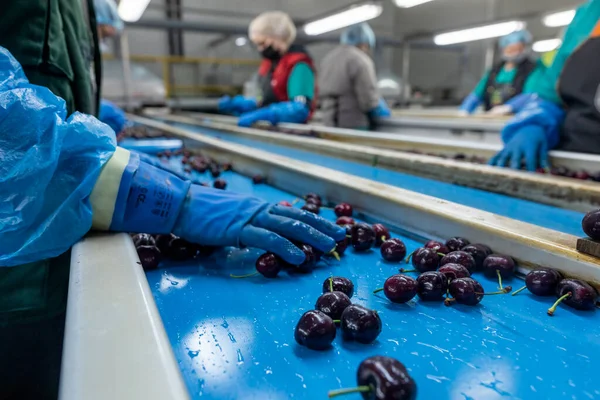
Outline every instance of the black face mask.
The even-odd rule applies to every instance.
[[[277,60],[281,58],[281,54],[270,45],[261,51],[260,52],[261,56],[266,59],[273,60]]]

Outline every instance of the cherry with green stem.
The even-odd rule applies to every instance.
[[[370,386],[364,385],[363,386],[359,386],[352,388],[347,388],[329,391],[328,394],[328,398],[333,398],[339,396],[356,393],[366,393],[374,391],[374,388]]]
[[[552,307],[551,307],[547,310],[547,314],[550,316],[553,316],[559,304],[563,302],[565,300],[569,298],[573,295],[572,292],[568,292],[556,300]]]

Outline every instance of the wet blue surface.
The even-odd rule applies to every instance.
[[[536,298],[526,292],[516,296],[489,296],[477,307],[458,306],[446,307],[441,303],[426,303],[415,300],[405,305],[392,305],[382,296],[371,294],[400,266],[384,263],[376,250],[365,254],[348,252],[341,262],[321,263],[310,275],[292,276],[285,274],[273,280],[260,277],[233,279],[228,275],[252,272],[253,253],[240,252],[224,257],[224,251],[207,260],[165,265],[147,276],[188,389],[194,399],[324,399],[328,390],[355,385],[356,370],[361,360],[374,355],[387,355],[398,359],[405,364],[418,385],[419,399],[600,399],[600,389],[595,374],[600,362],[600,335],[597,312],[580,312],[561,306],[554,317],[547,317],[546,312],[554,298]],[[353,302],[379,310],[383,323],[383,330],[377,341],[370,345],[343,342],[338,335],[329,351],[312,351],[296,344],[293,337],[294,328],[302,313],[313,308],[321,292],[322,282],[331,275],[349,277],[356,284]],[[292,195],[265,185],[254,186],[248,178],[227,171],[222,177],[229,182],[229,189],[256,195],[272,202],[295,199]],[[477,274],[486,291],[495,291],[498,283]],[[421,244],[403,237],[410,252]],[[505,283],[518,287],[524,282],[516,278]],[[322,210],[322,215],[330,219],[335,218],[331,210]],[[357,394],[344,397],[350,400],[361,399]]]
[[[585,214],[498,194],[451,184],[374,167],[308,152],[223,133],[219,131],[176,123],[170,123],[173,125],[248,146],[272,152],[359,176],[450,201],[544,227],[578,236],[582,235],[581,222]]]

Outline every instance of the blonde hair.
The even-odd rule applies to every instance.
[[[265,12],[256,17],[250,24],[249,29],[249,37],[251,38],[255,35],[262,35],[279,39],[290,45],[294,42],[297,33],[295,25],[289,15],[280,11],[268,11],[270,12]]]

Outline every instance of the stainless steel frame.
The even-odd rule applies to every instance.
[[[180,116],[164,116],[164,120],[216,129],[234,135],[247,137],[260,141],[277,144],[353,161],[408,173],[460,185],[508,195],[558,207],[584,212],[600,207],[600,187],[599,183],[505,169],[427,156],[333,141],[329,140],[278,133],[255,129],[246,129],[205,119],[201,121],[192,118]]]
[[[269,184],[299,196],[309,191],[321,193],[329,202],[350,201],[359,212],[419,236],[431,238],[441,238],[459,235],[488,244],[498,252],[510,254],[517,259],[523,272],[535,265],[542,265],[558,269],[567,275],[581,277],[600,287],[600,260],[576,251],[576,237],[427,196],[271,153],[209,137],[183,129],[173,127],[161,122],[141,117],[132,117],[133,121],[160,130],[184,140],[188,147],[197,148],[218,159],[232,161],[236,171],[251,176],[259,173],[267,177]]]
[[[126,234],[91,234],[74,246],[72,252],[68,302],[59,399],[64,400],[132,400],[136,399],[177,400],[189,399],[189,395],[168,339],[145,275],[130,237]]]

